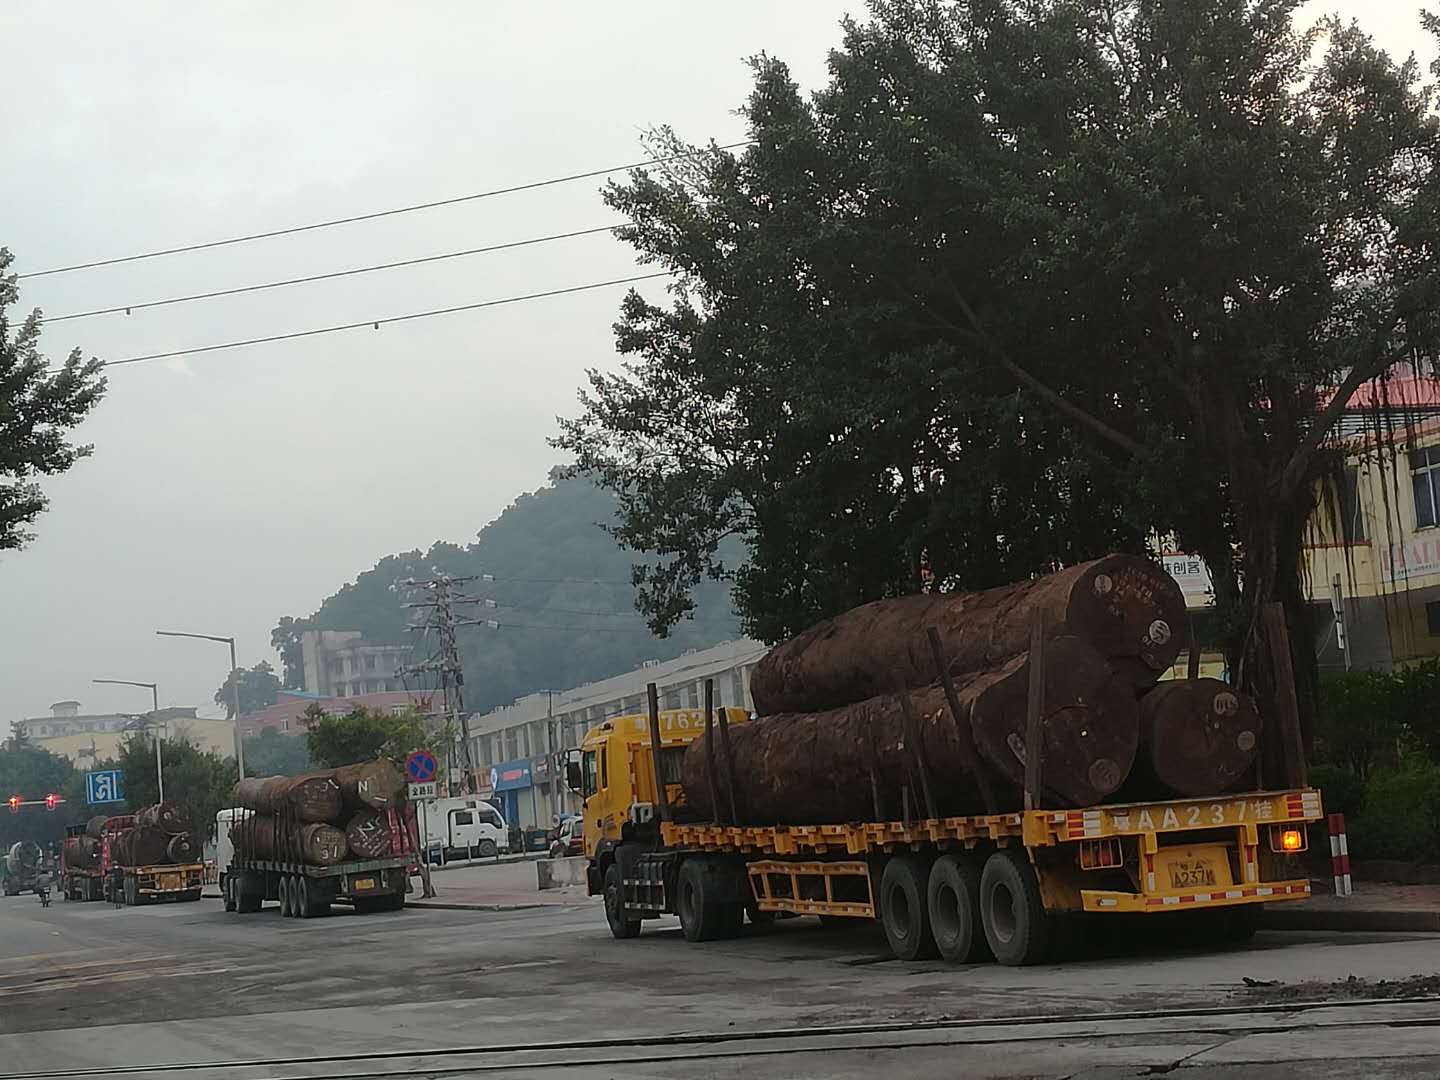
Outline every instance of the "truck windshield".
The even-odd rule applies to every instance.
[[[598,790],[597,763],[597,753],[592,750],[586,750],[582,756],[582,794],[586,797],[596,794]]]

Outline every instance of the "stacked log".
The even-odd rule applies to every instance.
[[[137,825],[157,828],[168,835],[176,835],[193,831],[187,811],[177,803],[166,801],[142,808],[135,815],[135,821]]]
[[[101,814],[91,817],[86,824],[86,835],[98,840],[103,837],[103,828],[106,822],[110,820],[110,816]]]
[[[826,620],[770,650],[754,668],[750,688],[757,715],[827,710],[890,692],[899,678],[908,686],[932,685],[940,678],[926,639],[930,627],[938,631],[951,673],[960,678],[994,671],[1028,651],[1034,617],[1043,612],[1047,637],[1076,636],[1092,647],[1119,675],[1137,688],[1149,686],[1175,661],[1185,644],[1185,602],[1179,587],[1163,569],[1146,558],[1112,554],[1045,577],[975,593],[937,593],[876,601]]]
[[[405,787],[401,772],[391,761],[379,759],[328,770],[318,770],[294,777],[248,778],[237,783],[234,794],[236,805],[254,812],[232,826],[231,838],[241,857],[302,862],[318,866],[336,865],[349,857],[374,858],[390,854],[394,848],[389,813],[402,805]]]
[[[133,816],[133,824],[111,832],[111,862],[121,866],[174,865],[198,862],[202,855],[202,843],[192,832],[188,811],[176,802],[161,802],[138,809]],[[92,818],[87,824],[87,833],[102,833],[111,818]]]
[[[62,848],[62,861],[67,868],[81,870],[93,870],[99,868],[101,859],[101,842],[87,832],[86,834],[66,837]]]
[[[1215,679],[1157,682],[1185,646],[1185,599],[1171,577],[1148,559],[1112,554],[1038,579],[971,594],[931,594],[878,601],[827,620],[774,648],[756,665],[750,688],[759,720],[729,730],[731,761],[717,732],[688,746],[681,771],[686,803],[706,817],[728,820],[732,801],[741,824],[821,824],[1019,810],[1024,806],[1032,635],[1038,622],[1043,632],[1040,807],[1085,807],[1108,801],[1220,794],[1252,777],[1261,722],[1252,702]],[[956,710],[939,684],[944,674],[954,680]]]
[[[114,834],[111,840],[111,861],[116,865],[130,867],[164,864],[169,863],[168,848],[170,837],[155,827],[138,825]]]
[[[943,689],[932,687],[907,693],[919,744],[907,744],[903,704],[896,693],[825,711],[774,715],[730,729],[737,812],[745,824],[814,824],[881,819],[927,818],[926,787],[939,816],[986,812],[978,779],[967,769],[968,754],[962,740],[972,741],[1003,809],[1018,809],[1024,784],[1028,659],[1023,656],[959,686],[960,718],[951,715]],[[1044,790],[1048,805],[1090,805],[1114,793],[1129,773],[1138,745],[1139,710],[1131,687],[1084,641],[1067,635],[1049,643],[1045,675]],[[681,779],[690,805],[713,818],[706,772],[709,761],[725,762],[721,745],[711,748],[704,736],[686,749]],[[729,769],[717,766],[716,787],[722,807],[729,807]]]

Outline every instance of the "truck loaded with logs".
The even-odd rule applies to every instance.
[[[105,900],[131,905],[162,901],[198,901],[201,896],[204,872],[201,838],[193,833],[187,812],[177,803],[163,802],[142,808],[133,814],[92,817],[88,822],[68,827],[61,854],[61,891],[67,900]]]
[[[404,780],[398,768],[391,761],[379,760],[289,777],[240,780],[234,791],[235,808],[221,811],[217,818],[221,849],[232,852],[219,878],[226,911],[249,914],[258,911],[266,900],[278,900],[284,917],[310,918],[327,912],[335,901],[347,900],[358,914],[403,908],[410,867],[415,860],[413,812],[404,800]]]
[[[593,728],[567,764],[567,783],[583,796],[590,893],[603,895],[611,931],[622,939],[639,933],[642,920],[675,912],[689,941],[732,936],[747,913],[758,923],[782,913],[880,920],[895,956],[1027,964],[1046,958],[1058,919],[1121,912],[1205,911],[1215,931],[1234,939],[1250,934],[1259,903],[1305,898],[1310,884],[1298,864],[1308,824],[1322,817],[1319,793],[1307,787],[1291,676],[1272,715],[1220,680],[1191,678],[1166,679],[1187,645],[1185,603],[1174,579],[1146,558],[1114,554],[1037,579],[976,593],[939,593],[876,601],[830,619],[771,649],[754,670],[750,686],[757,719],[735,709],[715,710],[709,681],[704,710],[659,712],[652,684],[649,714],[616,718]],[[1276,671],[1291,671],[1282,624],[1266,613]]]

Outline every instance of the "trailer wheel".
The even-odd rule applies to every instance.
[[[140,899],[138,883],[137,879],[133,877],[127,876],[124,881],[123,892],[126,905],[131,906],[138,906]]]
[[[939,856],[931,868],[927,891],[927,905],[936,946],[944,959],[953,963],[976,963],[993,959],[981,926],[980,911],[980,873],[970,859],[951,854]]]
[[[908,961],[935,957],[937,953],[926,898],[929,866],[925,860],[915,855],[897,855],[887,862],[882,874],[880,888],[881,923],[893,954],[899,959]]]
[[[684,935],[688,941],[704,941],[736,936],[740,929],[743,919],[743,905],[739,902],[718,899],[715,879],[721,870],[712,860],[691,857],[682,864],[677,885],[676,908]]]
[[[302,874],[295,878],[293,887],[292,904],[295,916],[302,919],[310,919],[314,914],[314,909],[311,886],[308,878]]]
[[[236,894],[236,875],[232,873],[226,875],[222,888],[224,907],[225,912],[236,912],[238,905]]]
[[[236,912],[246,914],[258,912],[261,908],[264,896],[264,883],[256,871],[242,871],[236,875],[232,875],[234,882],[233,888],[236,902]]]
[[[612,934],[617,939],[630,939],[638,936],[641,930],[641,920],[628,918],[624,907],[623,876],[618,862],[612,862],[605,871],[603,882],[603,894],[605,911],[608,924]]]
[[[986,939],[998,961],[1008,966],[1022,966],[1043,962],[1048,955],[1052,937],[1052,920],[1044,910],[1034,870],[1023,851],[1002,849],[993,853],[986,862],[981,877],[980,893],[982,918]]]

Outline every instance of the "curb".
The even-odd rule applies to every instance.
[[[1381,910],[1359,908],[1347,910],[1290,908],[1277,910],[1267,908],[1261,912],[1259,924],[1261,929],[1280,930],[1319,930],[1349,932],[1440,932],[1440,910],[1416,909]]]
[[[498,903],[494,904],[480,903],[450,902],[434,900],[407,900],[406,907],[424,909],[470,911],[501,912],[546,909],[566,909],[580,906],[583,902],[572,904],[533,903],[511,904]]]

